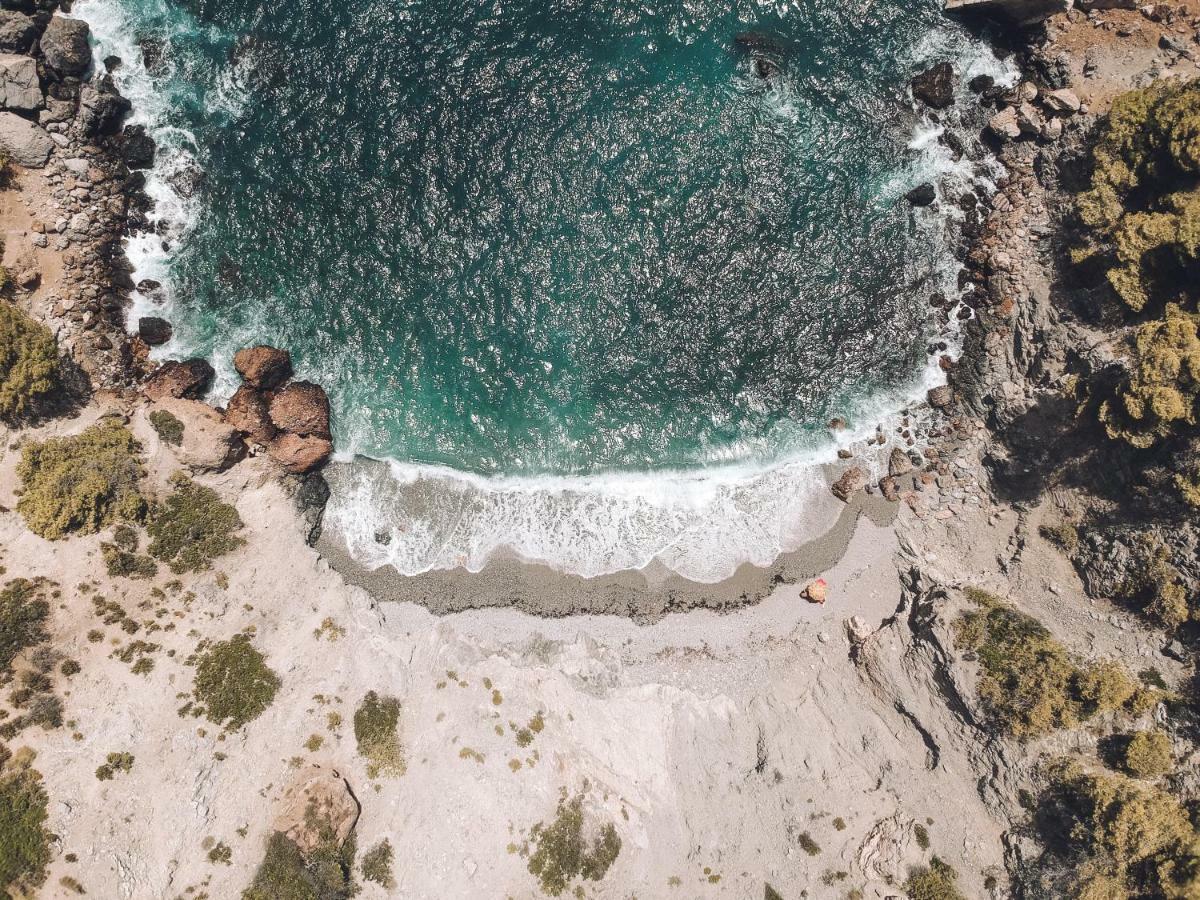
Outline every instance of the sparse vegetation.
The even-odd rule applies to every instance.
[[[957,887],[957,872],[949,865],[937,857],[933,857],[928,867],[924,866],[914,869],[904,884],[905,893],[912,900],[967,900]]]
[[[95,775],[97,779],[101,781],[111,780],[116,774],[131,772],[134,762],[134,755],[126,752],[112,752],[107,754],[106,762],[96,769]]]
[[[223,725],[229,731],[235,731],[262,714],[271,703],[281,684],[279,677],[267,666],[265,658],[252,644],[248,635],[238,634],[229,640],[212,645],[200,653],[197,661],[194,694],[203,714],[212,722]]]
[[[17,897],[34,894],[45,879],[47,866],[50,860],[50,835],[46,828],[48,798],[42,786],[40,774],[32,768],[33,751],[23,750],[8,758],[7,750],[0,744],[0,892]]]
[[[181,444],[184,434],[184,423],[167,410],[155,410],[149,414],[149,422],[161,440],[166,444],[177,446]]]
[[[134,579],[145,579],[152,578],[157,572],[157,565],[153,559],[147,556],[123,550],[114,544],[105,542],[101,544],[102,555],[106,566],[106,572],[111,577],[124,577]]]
[[[46,641],[48,637],[45,626],[49,615],[49,605],[46,595],[47,582],[20,578],[8,581],[0,591],[0,684],[12,673],[13,662],[22,651]]]
[[[813,838],[809,832],[805,831],[799,837],[798,841],[801,848],[808,856],[815,856],[821,854],[821,849],[818,843]]]
[[[613,824],[607,823],[600,827],[590,841],[585,838],[582,794],[569,799],[560,799],[555,818],[548,826],[539,822],[530,829],[530,840],[537,846],[529,857],[528,869],[538,880],[543,891],[553,896],[559,896],[575,878],[600,881],[620,853],[621,841]]]
[[[285,834],[276,832],[269,838],[264,858],[257,871],[251,885],[242,895],[242,900],[347,900],[359,891],[353,876],[356,847],[353,833],[344,841],[339,841],[335,829],[327,816],[323,815],[313,803],[306,811],[306,828],[316,836],[315,846],[306,854]]]
[[[360,867],[363,879],[380,885],[386,889],[390,890],[396,887],[392,872],[393,860],[393,849],[389,841],[385,838],[362,856]]]
[[[919,823],[914,826],[914,838],[919,848],[923,851],[928,850],[931,844],[927,828],[923,825]]]
[[[197,484],[178,472],[172,479],[173,491],[164,503],[156,506],[149,517],[147,528],[152,540],[148,549],[151,556],[167,564],[175,574],[208,570],[212,560],[241,546],[244,542],[236,533],[244,526],[235,508],[221,500],[215,491]]]
[[[41,399],[56,389],[59,381],[59,367],[57,347],[52,333],[9,302],[0,301],[0,419],[11,423],[28,415]]]
[[[31,443],[25,446],[16,471],[23,485],[17,508],[32,531],[46,539],[60,539],[71,533],[91,534],[101,530],[118,520],[138,520],[144,514],[145,502],[137,486],[143,473],[138,455],[140,448],[132,434],[118,420],[107,418],[76,436]]]
[[[1087,668],[1078,664],[1058,641],[1036,620],[983,591],[972,590],[967,593],[979,608],[966,613],[955,623],[958,646],[975,653],[981,666],[978,688],[980,700],[996,728],[1021,740],[1038,737],[1058,728],[1071,727],[1096,714],[1117,709],[1138,697],[1138,689],[1123,668],[1115,663],[1101,662]]]
[[[398,730],[400,705],[396,698],[378,695],[375,691],[369,691],[363,698],[355,713],[353,723],[359,753],[369,761],[368,774],[373,778],[382,774],[399,776],[405,773],[406,766]]]

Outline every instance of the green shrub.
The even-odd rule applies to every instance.
[[[102,781],[111,780],[117,773],[127,773],[131,771],[134,763],[134,756],[126,752],[112,752],[107,754],[106,762],[96,769],[95,775],[97,779]]]
[[[619,854],[622,842],[611,822],[604,824],[590,842],[585,839],[582,796],[578,795],[569,800],[563,799],[558,804],[556,818],[548,825],[538,822],[530,829],[530,839],[537,845],[529,857],[528,870],[538,879],[543,891],[553,896],[559,896],[574,878],[597,881],[602,879]]]
[[[155,410],[149,414],[149,422],[163,442],[170,445],[177,446],[181,444],[184,433],[184,423],[167,410]]]
[[[406,767],[398,730],[400,705],[396,698],[378,695],[375,691],[369,691],[363,698],[354,715],[354,730],[359,753],[369,761],[368,776],[374,778],[381,774],[398,776],[404,774]]]
[[[1069,867],[1072,884],[1069,896],[1095,899],[1128,897],[1185,898],[1200,896],[1200,839],[1185,809],[1167,793],[1124,776],[1091,774],[1070,763],[1059,767],[1039,806],[1038,821],[1046,840]]]
[[[41,775],[31,768],[32,752],[22,751],[10,760],[0,762],[0,893],[18,896],[33,895],[44,880],[51,855],[49,843],[52,837],[46,828],[48,798],[41,784]]]
[[[1200,186],[1197,153],[1200,131],[1200,82],[1160,82],[1116,97],[1093,150],[1094,165],[1090,189],[1079,196],[1078,207],[1091,241],[1075,258],[1099,253],[1105,262],[1108,280],[1122,300],[1135,311],[1145,308],[1154,295],[1173,296],[1182,288],[1194,289],[1198,279],[1197,252],[1200,247]]]
[[[146,507],[137,485],[143,473],[138,454],[140,448],[133,436],[120,422],[107,418],[74,437],[59,438],[25,445],[17,470],[23,486],[17,507],[31,530],[46,539],[55,540],[74,532],[86,534],[99,531],[118,520],[138,520]]]
[[[0,300],[0,420],[12,422],[29,414],[40,399],[55,390],[59,382],[59,366],[57,348],[54,338],[49,330],[26,315],[12,304]]]
[[[983,591],[967,591],[980,608],[966,613],[954,623],[959,646],[975,652],[982,667],[977,688],[982,705],[993,724],[1005,733],[1022,740],[1041,736],[1058,728],[1071,727],[1096,714],[1116,710],[1133,699],[1137,688],[1121,666],[1104,661],[1088,668],[1080,666],[1067,651],[1038,621]]]
[[[957,873],[951,866],[934,856],[927,867],[921,867],[914,869],[904,884],[905,893],[912,900],[967,900],[956,886]]]
[[[46,582],[39,580],[14,579],[6,583],[0,591],[0,680],[11,674],[13,661],[23,650],[49,640],[45,625],[49,615],[49,604],[45,595]]]
[[[821,848],[813,838],[809,832],[805,831],[799,837],[799,844],[802,850],[809,856],[815,856],[821,854]]]
[[[1172,561],[1170,549],[1153,535],[1143,534],[1135,537],[1130,544],[1130,562],[1127,579],[1114,590],[1115,598],[1138,608],[1152,619],[1173,630],[1188,621],[1192,614],[1182,576]]]
[[[116,547],[123,551],[131,553],[135,552],[138,548],[139,544],[139,537],[136,529],[126,524],[119,524],[113,529],[112,542]]]
[[[215,491],[197,484],[178,472],[172,479],[173,491],[166,501],[152,509],[147,526],[151,541],[148,550],[151,556],[166,563],[174,573],[197,572],[211,568],[212,560],[241,546],[245,541],[235,534],[244,526],[235,508],[221,500]]]
[[[364,880],[376,883],[389,890],[395,888],[395,883],[392,872],[393,862],[393,849],[388,840],[383,838],[375,847],[363,854],[360,865],[361,872]]]
[[[1161,440],[1197,423],[1200,398],[1200,315],[1183,311],[1177,304],[1168,304],[1163,318],[1144,323],[1137,330],[1131,370],[1118,389],[1115,398],[1100,403],[1099,416],[1110,438],[1123,440],[1135,447],[1148,448]]]
[[[101,543],[101,549],[107,573],[111,577],[125,577],[133,579],[146,579],[154,577],[157,572],[157,565],[151,557],[122,550],[114,544],[108,543]]]
[[[1168,773],[1172,770],[1174,763],[1171,741],[1162,731],[1154,730],[1136,732],[1129,740],[1124,749],[1122,763],[1126,771],[1137,777],[1154,777]]]
[[[202,704],[203,714],[212,722],[224,725],[227,730],[234,731],[261,715],[272,702],[281,684],[279,677],[267,665],[264,656],[253,647],[248,636],[239,633],[229,640],[215,644],[200,653],[193,692],[198,703]]]

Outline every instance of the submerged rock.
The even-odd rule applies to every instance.
[[[272,390],[285,382],[293,373],[290,355],[287,351],[264,345],[238,350],[234,356],[234,366],[245,383],[256,389],[263,390]]]
[[[936,201],[936,190],[933,184],[929,183],[924,183],[906,193],[905,198],[912,206],[919,207],[927,207]]]
[[[199,399],[207,392],[215,375],[213,368],[207,361],[200,359],[192,359],[180,362],[173,361],[165,363],[153,372],[143,384],[143,392],[149,399],[157,401],[169,398],[178,398]]]
[[[277,393],[270,403],[269,410],[270,420],[279,430],[296,435],[330,438],[330,406],[325,390],[318,385],[308,382],[301,381],[289,384]]]
[[[919,101],[934,109],[944,109],[952,103],[954,98],[954,70],[949,62],[942,62],[914,77],[910,83],[914,97]]]
[[[47,65],[61,76],[82,76],[91,65],[92,58],[89,40],[90,29],[86,22],[78,19],[71,19],[60,16],[53,16],[41,38],[40,46]]]

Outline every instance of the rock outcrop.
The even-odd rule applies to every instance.
[[[277,434],[277,430],[270,420],[267,397],[248,384],[242,384],[230,399],[225,412],[225,420],[248,438],[251,442],[265,446],[269,444]]]
[[[234,366],[245,383],[254,389],[267,391],[274,390],[288,380],[292,374],[292,366],[290,355],[287,351],[263,345],[238,350],[234,357]]]
[[[183,424],[183,434],[180,444],[174,448],[175,454],[181,463],[196,471],[223,471],[237,462],[244,454],[245,448],[241,437],[235,428],[223,420],[220,413],[207,404],[196,400],[167,398],[154,404],[150,411],[161,410],[168,412]]]
[[[5,53],[0,55],[0,109],[30,112],[42,106],[43,98],[36,63],[31,57]]]
[[[1046,19],[1053,15],[1069,10],[1073,4],[1073,0],[946,0],[945,9],[949,12],[979,16],[996,19],[1020,26],[1031,25]]]
[[[11,112],[0,112],[0,150],[14,163],[29,168],[39,168],[45,165],[54,147],[54,142],[43,128]]]
[[[40,45],[46,64],[61,76],[81,76],[86,73],[91,64],[92,58],[89,42],[90,29],[85,21],[55,15],[50,21],[41,38]]]
[[[328,829],[339,846],[347,839],[357,823],[361,808],[347,781],[334,770],[324,770],[316,766],[311,766],[299,775],[295,783],[285,791],[280,810],[273,824],[275,830],[284,834],[294,842],[302,854],[309,854],[326,841],[324,830]]]
[[[200,359],[191,359],[181,362],[172,361],[165,363],[153,372],[143,385],[143,392],[150,400],[155,401],[171,398],[199,399],[208,391],[215,375],[213,368],[207,361]]]
[[[292,382],[279,391],[270,402],[269,413],[272,423],[281,431],[304,436],[313,436],[327,439],[331,438],[330,425],[330,407],[327,395],[323,388],[309,381]]]
[[[313,436],[304,436],[288,433],[280,436],[269,443],[268,452],[272,459],[286,471],[292,474],[303,474],[314,470],[325,464],[331,456],[334,448],[332,442],[324,438]]]
[[[0,10],[0,51],[9,52],[24,53],[28,51],[37,35],[36,23],[31,17],[21,12],[13,10]]]
[[[955,75],[952,65],[946,61],[936,65],[914,77],[911,82],[912,93],[917,100],[934,109],[944,109],[952,104],[954,97],[954,85]]]

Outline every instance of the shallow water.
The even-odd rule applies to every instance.
[[[213,357],[230,391],[232,351],[254,341],[289,347],[301,371],[331,391],[339,451],[395,460],[389,472],[369,467],[340,480],[329,517],[360,557],[411,571],[458,565],[476,568],[500,545],[585,575],[659,560],[684,573],[711,580],[743,560],[766,561],[802,533],[797,518],[819,483],[812,465],[828,442],[825,421],[837,414],[864,428],[927,380],[928,344],[939,336],[926,299],[954,275],[936,214],[913,214],[901,197],[920,180],[958,171],[906,98],[908,77],[934,58],[956,58],[961,77],[999,66],[940,15],[937,2],[509,2],[359,0],[263,4],[236,0],[82,0],[75,9],[126,62],[116,75],[164,146],[152,184],[166,239],[143,237],[130,249],[140,272],[166,281],[178,338],[168,351]],[[162,65],[147,74],[134,39],[162,41]],[[734,36],[750,30],[768,36],[766,51],[737,46]],[[205,174],[199,190],[179,189],[193,161]],[[769,78],[758,77],[755,58],[770,59]]]

